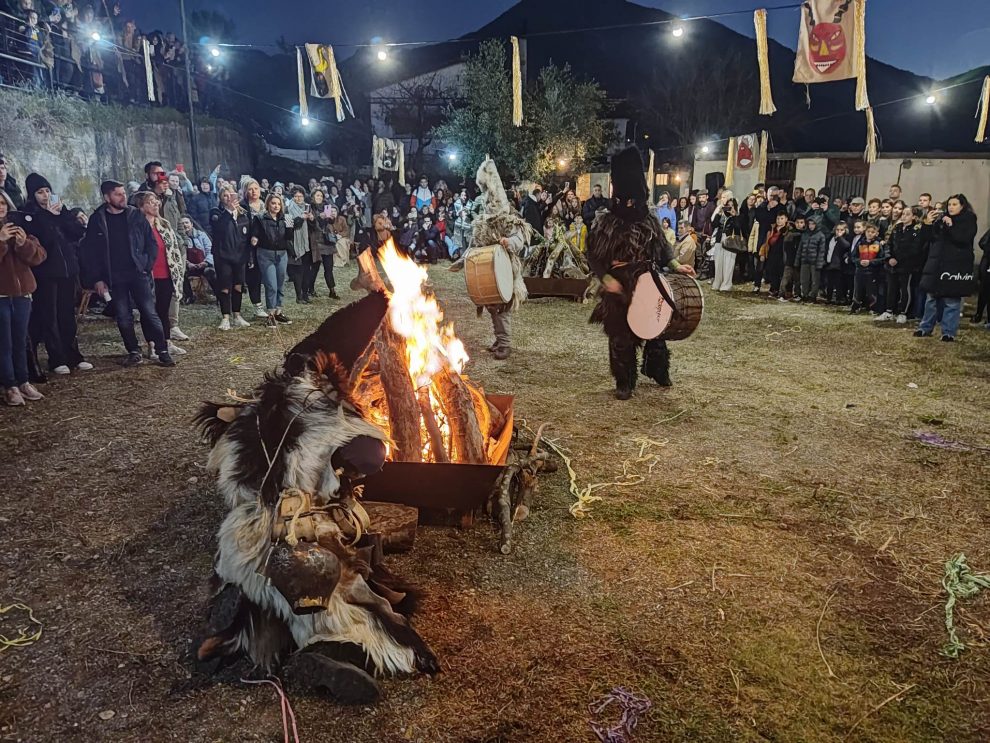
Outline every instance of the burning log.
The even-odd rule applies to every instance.
[[[418,391],[417,396],[424,425],[428,434],[433,461],[437,463],[449,463],[450,459],[444,444],[443,437],[436,419],[430,400],[430,393],[428,388],[423,388]]]
[[[459,375],[448,368],[444,368],[434,376],[434,382],[440,402],[449,423],[456,462],[482,464],[488,463],[486,448],[486,436],[482,435],[474,405],[473,395],[464,381]]]
[[[391,438],[396,447],[392,460],[417,462],[422,460],[422,440],[419,422],[421,416],[419,406],[408,371],[405,341],[392,327],[390,320],[387,316],[379,330],[374,343],[379,358],[380,378],[388,408],[388,419]]]

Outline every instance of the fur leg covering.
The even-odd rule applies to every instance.
[[[643,357],[642,373],[656,382],[659,386],[671,386],[672,382],[669,375],[670,365],[670,353],[666,341],[658,339],[646,342]]]
[[[616,395],[621,399],[628,399],[635,387],[637,379],[637,352],[638,342],[631,334],[609,335],[609,356],[611,372],[616,384]]]

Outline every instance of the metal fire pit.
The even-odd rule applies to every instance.
[[[367,500],[401,504],[419,509],[419,523],[430,525],[452,525],[470,526],[473,522],[474,514],[484,506],[503,471],[513,434],[513,397],[506,395],[487,395],[488,400],[506,416],[506,423],[498,439],[493,458],[496,463],[487,465],[477,464],[405,462],[386,462],[381,471],[366,478],[363,498]]]

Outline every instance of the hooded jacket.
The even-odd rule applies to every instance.
[[[52,189],[48,181],[36,173],[28,175],[26,182],[28,197],[23,211],[24,228],[27,233],[37,238],[47,255],[46,260],[33,268],[36,279],[43,280],[75,277],[79,272],[79,264],[77,254],[77,243],[83,237],[85,229],[77,219],[78,210],[71,210],[63,207],[60,213],[56,214],[40,206],[34,198],[35,193],[42,188]]]
[[[109,238],[106,218],[108,205],[103,204],[93,212],[80,245],[79,261],[80,265],[80,278],[82,286],[91,287],[101,280],[112,288],[113,270],[111,264]],[[136,272],[142,276],[149,276],[157,256],[158,248],[152,229],[144,215],[136,207],[128,206],[125,209],[130,243],[131,255]]]
[[[920,287],[932,296],[953,298],[968,296],[975,288],[974,266],[975,262],[974,241],[977,234],[977,222],[976,215],[970,211],[951,217],[953,224],[949,226],[940,221],[933,224],[933,240],[930,247],[928,259],[924,267]]]
[[[246,264],[250,255],[250,232],[252,220],[245,209],[239,207],[236,218],[227,208],[217,207],[210,211],[209,223],[211,227],[214,259],[219,259],[230,262]]]
[[[4,191],[10,199],[16,209],[23,209],[24,201],[24,197],[16,181],[12,175],[8,173],[4,183],[0,184],[0,190]]]
[[[802,233],[798,248],[796,266],[810,265],[814,268],[820,268],[824,265],[828,247],[825,235],[817,229],[813,231],[807,230]]]
[[[23,245],[17,246],[15,238],[0,242],[0,296],[9,297],[18,297],[30,295],[37,287],[35,278],[31,269],[45,260],[46,254],[35,236],[28,235]],[[7,220],[10,221],[10,213],[9,209]],[[11,201],[8,196],[8,208]]]

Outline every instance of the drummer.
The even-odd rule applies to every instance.
[[[511,353],[511,314],[527,297],[520,258],[529,241],[532,230],[530,226],[511,208],[494,161],[489,158],[485,160],[479,168],[476,179],[482,195],[483,210],[473,223],[471,246],[462,258],[455,262],[449,270],[456,271],[463,267],[464,258],[474,249],[498,244],[507,252],[511,260],[513,279],[513,292],[511,300],[503,304],[479,306],[478,312],[487,311],[491,317],[495,339],[494,343],[488,348],[496,360],[507,360]]]
[[[657,219],[650,209],[642,159],[637,147],[630,147],[612,157],[611,174],[613,193],[607,212],[598,214],[589,232],[587,256],[590,268],[601,281],[604,291],[592,315],[592,322],[601,323],[609,340],[610,369],[615,381],[615,397],[625,401],[632,396],[638,377],[638,349],[644,342],[631,331],[627,319],[627,313],[637,279],[654,265],[694,277],[694,267],[678,263]],[[645,342],[641,372],[663,386],[670,386],[669,365],[670,354],[665,341],[660,338]]]

